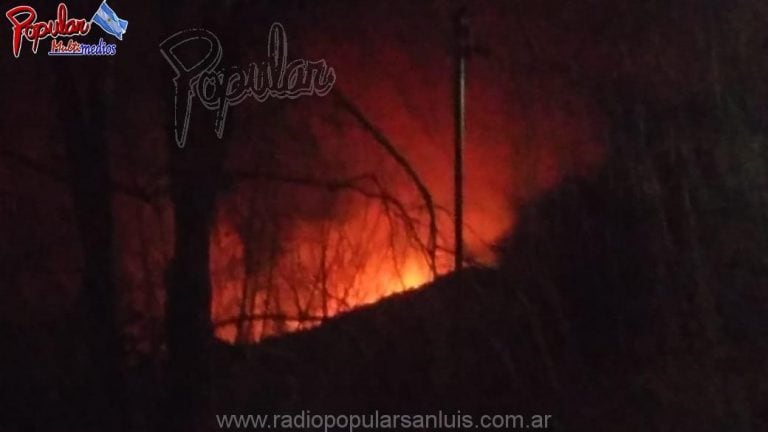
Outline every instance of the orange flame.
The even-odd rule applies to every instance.
[[[361,126],[342,114],[337,121],[329,123],[313,113],[337,108],[326,100],[304,100],[294,107],[302,124],[320,144],[322,155],[332,155],[346,170],[333,169],[329,172],[375,173],[390,193],[414,212],[417,226],[410,230],[380,202],[339,190],[330,200],[332,209],[321,216],[296,217],[280,230],[279,253],[262,260],[253,274],[244,274],[244,242],[234,227],[236,218],[222,211],[212,236],[211,267],[214,289],[213,320],[231,322],[216,328],[218,338],[234,341],[238,329],[230,320],[238,317],[240,306],[250,291],[254,307],[246,313],[262,317],[248,330],[248,339],[257,340],[262,337],[312,326],[324,318],[428,282],[433,277],[423,250],[414,237],[425,242],[427,221],[422,202],[412,183]],[[465,159],[465,246],[471,261],[494,264],[493,244],[514,227],[516,207],[558,183],[566,175],[588,173],[601,159],[601,147],[595,133],[596,118],[588,104],[555,83],[550,90],[560,106],[549,101],[520,103],[507,92],[496,69],[478,64],[472,71],[467,90],[468,130]],[[318,46],[318,53],[337,69],[338,85],[394,143],[424,180],[438,208],[438,274],[450,270],[452,243],[452,138],[451,81],[442,52],[423,52],[418,62],[410,60],[404,49],[375,39],[366,44]],[[281,196],[301,195],[295,200],[298,207],[317,199],[318,190],[307,192],[295,185]],[[406,77],[399,80],[376,80],[373,87],[370,77]],[[376,62],[370,62],[369,52],[376,52]],[[354,81],[354,77],[366,77],[370,82]]]

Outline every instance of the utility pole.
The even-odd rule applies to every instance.
[[[463,159],[465,128],[465,97],[466,61],[469,51],[469,26],[465,8],[463,6],[457,13],[454,19],[454,27],[456,38],[455,57],[454,116],[454,195],[455,261],[454,266],[456,271],[461,270],[464,258],[463,243]]]

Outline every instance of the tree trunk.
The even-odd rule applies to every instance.
[[[104,95],[107,82],[103,79],[78,70],[78,77],[88,76],[88,79],[74,79],[75,71],[65,68],[60,74],[59,86],[62,96],[59,112],[63,125],[65,149],[68,161],[69,175],[75,215],[80,237],[83,263],[81,302],[85,318],[83,322],[85,338],[93,364],[95,392],[91,395],[94,399],[90,403],[94,414],[90,420],[96,423],[83,426],[97,430],[125,430],[126,424],[124,390],[122,372],[122,349],[121,334],[117,320],[118,310],[118,299],[116,288],[112,203],[109,151],[104,132],[106,127],[105,112],[107,108]],[[71,108],[75,100],[77,109]]]
[[[205,413],[208,403],[210,379],[209,351],[212,340],[212,328],[210,320],[211,298],[211,286],[209,270],[209,243],[210,229],[215,207],[216,185],[218,176],[219,158],[210,151],[189,146],[182,149],[174,148],[172,158],[172,190],[171,197],[174,208],[175,237],[174,254],[168,273],[166,307],[166,323],[169,358],[170,402],[168,417],[170,430],[187,432],[197,430],[201,427],[200,415]],[[215,142],[210,145],[217,145],[221,143]]]

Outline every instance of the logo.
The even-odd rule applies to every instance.
[[[302,96],[324,96],[330,92],[336,80],[335,70],[328,66],[325,60],[314,60],[296,59],[288,61],[288,46],[286,33],[281,23],[273,23],[270,29],[267,46],[267,59],[259,62],[252,62],[246,67],[231,66],[219,68],[223,51],[218,37],[208,30],[202,29],[183,30],[169,37],[159,45],[160,51],[175,73],[173,80],[175,90],[174,111],[174,130],[176,143],[181,149],[185,146],[191,114],[192,102],[196,97],[207,110],[216,112],[214,130],[218,138],[222,138],[229,107],[234,106],[251,97],[261,103],[271,97],[279,99],[296,99]],[[199,58],[183,61],[175,54],[175,50],[188,43],[196,43],[203,40],[208,46],[207,53]]]
[[[71,38],[65,41],[61,39],[69,37],[79,37],[88,35],[94,23],[105,32],[121,40],[127,29],[128,21],[119,18],[104,0],[94,14],[91,20],[70,18],[66,4],[59,3],[55,19],[46,21],[38,21],[38,16],[36,11],[33,7],[25,5],[16,6],[6,12],[6,16],[12,25],[12,50],[14,57],[19,58],[24,40],[31,44],[31,51],[37,54],[40,42],[51,38],[48,56],[108,56],[115,55],[117,50],[116,45],[105,42],[103,37],[95,43],[83,43]]]

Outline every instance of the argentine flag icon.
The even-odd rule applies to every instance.
[[[98,25],[100,27],[106,32],[116,37],[121,41],[123,34],[127,31],[128,21],[126,20],[120,19],[114,11],[107,5],[106,0],[104,0],[92,18],[91,22]]]

